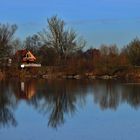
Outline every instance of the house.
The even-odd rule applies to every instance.
[[[15,58],[17,62],[24,63],[22,62],[27,63],[32,63],[36,61],[36,57],[29,51],[25,50],[18,50],[15,55]]]
[[[28,67],[41,67],[41,64],[37,64],[35,63],[36,61],[36,57],[30,52],[32,51],[24,50],[18,50],[15,54],[15,61],[19,63],[21,68]]]

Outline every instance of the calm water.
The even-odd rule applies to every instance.
[[[45,140],[43,139],[52,140],[133,140],[140,140],[140,84],[127,84],[119,82],[103,81],[91,81],[69,80],[65,81],[59,80],[55,81],[39,80],[29,80],[24,81],[14,80],[0,82],[0,140]]]

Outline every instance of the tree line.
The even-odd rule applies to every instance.
[[[92,47],[84,52],[83,48],[86,47],[86,41],[76,33],[76,31],[71,28],[68,28],[63,20],[56,16],[47,19],[47,26],[43,29],[37,33],[31,36],[26,37],[24,41],[22,41],[14,36],[17,29],[17,25],[4,24],[0,24],[0,65],[2,64],[2,60],[8,57],[12,58],[17,50],[21,49],[25,49],[29,50],[37,57],[37,61],[44,66],[66,66],[68,71],[75,72],[73,73],[81,72],[81,73],[86,71],[91,72],[93,71],[98,74],[103,73],[112,73],[119,68],[127,66],[140,66],[140,39],[138,38],[133,39],[132,41],[121,49],[118,48],[116,44],[110,45],[106,45],[104,44],[99,47],[101,48],[94,48]],[[18,63],[15,59],[14,64]]]

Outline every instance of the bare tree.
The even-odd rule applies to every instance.
[[[18,38],[15,38],[12,42],[12,54],[15,54],[17,50],[23,49],[23,45],[24,46],[22,41]]]
[[[17,28],[17,26],[15,25],[4,24],[0,24],[0,57],[1,59],[5,57],[9,56],[12,51],[12,42],[14,34]]]
[[[81,38],[78,38],[78,36],[75,31],[71,29],[67,29],[65,26],[65,22],[57,17],[58,16],[54,16],[47,20],[48,24],[48,28],[43,30],[43,31],[39,33],[39,35],[42,40],[46,46],[55,48],[56,51],[60,57],[61,58],[66,59],[68,55],[69,55],[74,52],[80,50],[84,47],[86,43],[84,42],[86,41]]]
[[[35,54],[37,53],[38,49],[42,46],[43,46],[42,42],[40,40],[38,35],[36,34],[32,35],[34,36],[29,36],[25,39],[24,44],[24,48],[31,51]]]

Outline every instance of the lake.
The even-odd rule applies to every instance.
[[[68,140],[135,140],[139,140],[140,138],[140,84],[128,83],[121,82],[117,81],[87,80],[46,80],[28,79],[24,80],[12,79],[8,80],[0,81],[0,140]]]

